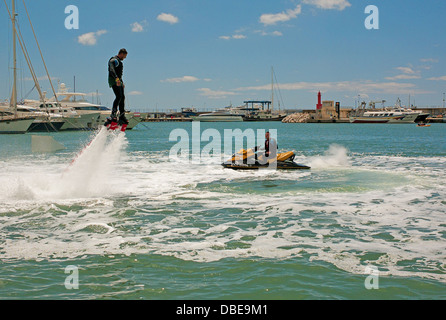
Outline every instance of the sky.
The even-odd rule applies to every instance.
[[[71,89],[90,94],[90,100],[97,100],[92,94],[98,92],[100,102],[109,107],[115,98],[108,85],[107,61],[125,47],[129,53],[124,63],[124,76],[128,109],[140,111],[167,110],[195,107],[200,110],[210,110],[230,105],[238,106],[247,100],[271,100],[272,69],[275,86],[275,106],[288,109],[315,109],[317,102],[317,93],[321,90],[323,100],[339,101],[343,107],[355,107],[359,101],[386,101],[385,105],[393,106],[399,97],[404,105],[413,104],[420,106],[442,106],[446,85],[446,0],[230,0],[130,0],[126,1],[106,0],[25,0],[46,63],[55,88],[61,82]],[[5,2],[0,0],[0,40],[3,45],[0,54],[0,99],[9,99],[12,85],[12,30]],[[17,9],[20,28],[41,88],[51,97],[52,93],[26,14],[22,0],[17,0]],[[19,98],[38,98],[26,61],[19,50]],[[74,19],[73,11],[65,11],[74,5],[78,12],[78,19]],[[373,11],[365,11],[369,5],[375,6]],[[11,8],[11,0],[6,0],[7,6]]]

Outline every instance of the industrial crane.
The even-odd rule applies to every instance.
[[[385,100],[382,100],[378,101],[370,101],[369,106],[370,107],[373,109],[375,109],[375,104],[380,103],[382,104],[382,108],[384,109],[384,103],[387,101]]]

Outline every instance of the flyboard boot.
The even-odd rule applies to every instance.
[[[110,117],[107,118],[104,124],[104,126],[108,129],[113,131],[117,129],[119,125],[118,124],[118,119],[115,113],[112,113]]]
[[[129,123],[129,122],[125,116],[125,113],[122,113],[119,118],[118,125],[119,126],[121,127],[121,132],[125,132]]]

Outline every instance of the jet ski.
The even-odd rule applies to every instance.
[[[265,161],[259,161],[259,159],[262,155],[257,154],[258,148],[253,149],[241,150],[232,156],[232,158],[223,163],[222,166],[225,168],[237,170],[256,170],[264,168],[276,168],[282,170],[307,170],[311,169],[311,167],[299,164],[295,162],[294,163],[295,155],[293,151],[278,154],[276,163],[274,163],[274,160],[268,160],[265,164]]]

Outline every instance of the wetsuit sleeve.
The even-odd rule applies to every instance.
[[[116,59],[111,59],[109,62],[109,70],[110,74],[114,79],[118,78],[115,68],[118,67],[119,63],[120,62]]]

